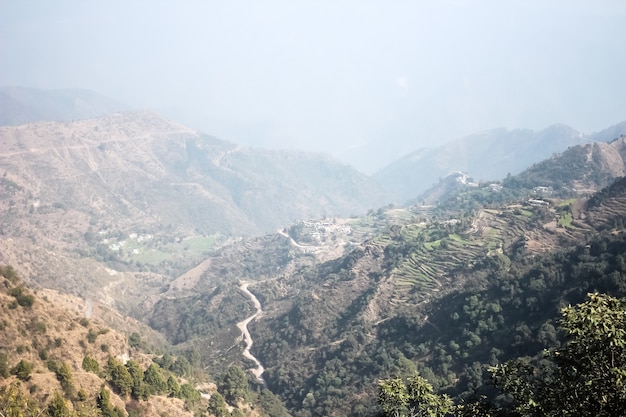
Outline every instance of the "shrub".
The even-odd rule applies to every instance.
[[[89,329],[87,336],[87,341],[90,343],[95,343],[96,340],[98,335],[93,329]]]
[[[0,377],[5,378],[9,377],[10,375],[10,370],[8,364],[8,359],[6,353],[0,352]]]
[[[23,381],[28,381],[30,378],[30,374],[33,368],[33,364],[22,359],[11,371],[12,374],[16,375],[17,378]]]
[[[97,360],[89,356],[84,356],[82,363],[82,368],[86,371],[88,372],[99,373],[100,369]]]
[[[23,286],[19,286],[11,289],[9,294],[14,297],[16,302],[21,306],[26,307],[31,307],[34,303],[34,296],[26,293],[26,291]]]

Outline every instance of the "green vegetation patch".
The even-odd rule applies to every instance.
[[[565,228],[574,228],[574,226],[572,226],[572,222],[573,218],[571,213],[565,213],[560,216],[560,217],[558,221],[558,225]]]

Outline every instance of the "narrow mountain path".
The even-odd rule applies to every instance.
[[[266,387],[266,383],[262,375],[265,369],[259,360],[249,352],[253,344],[253,340],[247,326],[250,322],[254,320],[263,313],[262,307],[260,302],[255,295],[248,290],[248,286],[252,283],[243,281],[239,288],[243,292],[249,297],[255,306],[256,312],[237,324],[237,326],[241,331],[244,342],[246,346],[243,353],[243,356],[253,361],[257,365],[251,371],[262,384]]]

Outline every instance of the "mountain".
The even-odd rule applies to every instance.
[[[609,141],[626,133],[626,121],[598,133],[590,135],[583,134],[565,125],[555,125],[538,132],[520,129],[515,130],[497,129],[465,137],[436,148],[424,148],[412,153],[389,165],[372,176],[393,194],[397,202],[405,202],[416,197],[437,181],[456,171],[463,171],[479,181],[497,180],[509,174],[516,174],[533,164],[549,157],[555,153],[562,152],[570,146],[596,141]]]
[[[104,416],[194,416],[207,414],[259,417],[288,417],[287,413],[280,401],[269,391],[260,387],[253,391],[249,389],[244,372],[236,366],[231,367],[222,375],[209,375],[197,363],[197,351],[189,350],[177,356],[171,355],[169,345],[157,334],[145,325],[100,305],[84,305],[83,300],[48,289],[34,289],[23,282],[16,270],[9,266],[0,266],[0,278],[3,283],[0,293],[0,324],[2,331],[0,338],[0,414],[4,416],[68,416],[81,417]],[[111,322],[116,323],[113,329],[107,325]]]
[[[40,121],[60,121],[67,122],[98,117],[117,112],[129,110],[129,106],[89,90],[72,89],[47,90],[19,87],[1,87],[0,92],[0,125],[17,125]]]
[[[2,330],[0,356],[0,411],[4,415],[39,415],[36,411],[48,409],[52,406],[72,410],[82,416],[95,415],[96,408],[104,411],[104,405],[98,398],[104,389],[108,395],[108,403],[111,409],[115,407],[135,415],[164,415],[193,416],[192,410],[200,403],[200,393],[188,383],[192,373],[174,375],[170,372],[160,371],[164,380],[170,375],[179,387],[186,383],[194,395],[187,397],[179,394],[168,396],[166,392],[156,391],[142,402],[122,390],[110,366],[136,363],[143,374],[156,356],[146,351],[147,344],[135,335],[134,339],[128,335],[110,328],[98,317],[87,318],[82,301],[49,289],[34,291],[23,283],[12,268],[0,267],[3,284],[0,294]],[[131,320],[125,319],[127,327]]]
[[[482,394],[495,401],[502,401],[488,384],[487,368],[519,356],[537,357],[544,348],[557,348],[561,342],[558,325],[559,306],[581,302],[587,292],[603,292],[626,297],[626,236],[623,219],[626,208],[626,138],[572,146],[520,172],[489,182],[476,180],[473,173],[453,172],[407,206],[386,205],[385,194],[368,178],[325,156],[244,148],[202,134],[150,112],[131,112],[72,122],[44,122],[0,127],[0,263],[15,265],[32,286],[20,285],[3,266],[4,286],[0,293],[5,319],[0,322],[8,338],[5,362],[0,354],[0,368],[11,383],[29,368],[19,364],[23,356],[46,381],[46,390],[29,386],[23,393],[45,403],[68,375],[59,366],[65,361],[78,376],[78,358],[99,348],[98,364],[108,350],[116,356],[131,344],[108,327],[123,329],[135,320],[114,318],[113,308],[140,320],[167,340],[142,329],[141,341],[158,340],[158,348],[184,356],[199,376],[207,370],[231,405],[240,412],[241,398],[255,398],[244,410],[249,414],[286,415],[282,400],[294,417],[376,415],[377,381],[394,376],[406,377],[418,370],[439,392],[451,395],[457,403]],[[492,153],[504,155],[507,147],[486,135],[481,146],[469,147],[477,155],[488,153],[488,142],[497,144]],[[561,126],[547,130],[544,137],[575,138],[576,132]],[[168,371],[173,365],[165,355],[146,353],[148,359]],[[62,353],[48,330],[53,328],[68,340]],[[47,309],[62,303],[73,306],[73,312],[53,313]],[[262,381],[242,371],[252,367],[263,370]],[[110,400],[128,408],[127,397]],[[95,390],[84,393],[91,402]],[[108,388],[121,387],[107,380]]]
[[[371,211],[363,218],[303,221],[279,232],[229,245],[213,253],[192,276],[183,276],[144,305],[150,325],[179,347],[212,345],[216,349],[202,354],[203,365],[216,370],[240,357],[241,347],[228,343],[239,336],[234,325],[255,311],[240,287],[244,281],[262,304],[263,314],[250,324],[254,344],[251,351],[265,367],[264,379],[295,416],[374,416],[377,380],[419,372],[437,388],[459,400],[487,392],[487,367],[518,356],[539,354],[543,348],[558,346],[558,306],[580,302],[587,292],[600,291],[626,296],[626,269],[622,260],[626,243],[623,225],[626,197],[623,177],[611,184],[625,170],[622,155],[626,137],[607,143],[578,145],[501,182],[475,184],[465,175],[456,173],[434,204],[420,204],[405,208],[387,207]]]
[[[137,280],[150,283],[155,292],[173,276],[194,266],[202,254],[227,240],[274,230],[303,218],[359,214],[386,202],[385,195],[373,180],[326,156],[299,152],[277,152],[244,148],[202,134],[150,112],[127,112],[73,122],[37,122],[25,125],[0,127],[0,260],[21,267],[27,276],[37,277],[37,283],[107,300],[111,289],[118,288],[128,294],[144,295],[136,284]]]

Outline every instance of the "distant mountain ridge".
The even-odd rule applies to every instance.
[[[403,203],[417,196],[441,179],[456,171],[465,172],[477,180],[497,180],[509,174],[516,174],[533,164],[565,150],[570,146],[597,141],[609,141],[626,133],[626,121],[590,135],[581,133],[568,126],[562,125],[554,125],[540,131],[521,129],[512,130],[496,129],[468,136],[436,148],[418,150],[400,159],[373,175],[385,188],[392,192],[397,202]]]
[[[57,121],[61,122],[99,117],[112,113],[130,110],[129,106],[110,98],[89,90],[81,89],[60,89],[48,90],[20,87],[0,87],[0,125],[17,125],[40,121]]]
[[[123,271],[130,267],[158,269],[161,277],[141,275],[155,283],[170,273],[176,274],[217,242],[232,238],[255,235],[287,226],[299,219],[356,215],[389,202],[384,193],[372,179],[326,156],[297,152],[248,149],[205,135],[151,112],[125,112],[74,122],[39,122],[16,126],[0,126],[0,260],[17,265],[30,276],[37,276],[41,285],[55,285],[58,276],[65,276],[64,289],[92,294],[108,283],[120,278],[103,266]],[[171,245],[187,249],[185,256],[175,252]],[[131,240],[142,247],[124,247]],[[78,272],[70,275],[63,273],[69,269]],[[134,284],[126,282],[124,288],[130,288]]]
[[[216,232],[248,235],[276,228],[301,218],[338,214],[355,214],[385,202],[384,194],[366,177],[326,156],[296,152],[247,149],[204,135],[150,112],[130,112],[70,123],[41,122],[15,127],[0,127],[2,168],[9,178],[44,202],[61,202],[66,208],[85,209],[91,212],[125,213],[131,217],[142,216],[144,222],[152,216],[157,223],[173,223],[210,233]],[[93,198],[104,200],[95,205]]]

